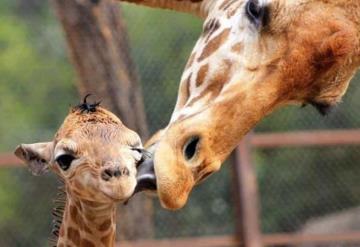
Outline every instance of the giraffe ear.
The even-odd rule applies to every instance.
[[[53,143],[51,142],[47,142],[45,143],[23,144],[19,145],[14,152],[16,156],[20,159],[26,164],[28,165],[29,169],[32,173],[34,175],[41,175],[47,172],[49,167],[49,163],[51,159],[51,148],[53,147]]]

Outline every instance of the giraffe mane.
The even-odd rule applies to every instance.
[[[54,206],[52,210],[52,218],[53,216],[51,235],[49,239],[50,246],[56,247],[58,241],[60,228],[62,223],[65,207],[67,198],[66,195],[65,186],[64,182],[62,178],[59,178],[58,181],[61,184],[58,186],[58,190],[55,199],[53,200]]]
[[[87,94],[84,98],[82,103],[78,104],[77,106],[73,107],[72,111],[80,111],[82,113],[91,113],[96,112],[98,106],[100,106],[101,102],[101,101],[96,102],[91,104],[92,103],[88,103],[87,100],[93,94]]]

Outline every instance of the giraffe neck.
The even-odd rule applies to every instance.
[[[68,192],[62,223],[60,228],[59,237],[57,244],[57,247],[113,247],[115,242],[116,224],[116,203],[108,204],[103,204],[94,202],[78,200],[78,199],[71,197]]]

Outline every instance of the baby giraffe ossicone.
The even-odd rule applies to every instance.
[[[116,223],[115,225],[117,203],[126,201],[133,195],[136,185],[136,166],[143,158],[141,140],[135,132],[127,128],[115,115],[96,104],[88,104],[85,99],[83,104],[72,108],[52,141],[43,143],[23,144],[17,147],[15,154],[28,165],[33,174],[38,175],[42,174],[49,169],[56,173],[64,183],[66,199],[61,223],[57,233],[58,237],[56,243],[56,247],[111,247],[115,245]]]

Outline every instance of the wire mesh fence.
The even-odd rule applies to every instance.
[[[66,46],[59,26],[48,4],[37,1],[6,1],[0,4],[0,82],[2,122],[0,126],[0,151],[5,152],[11,151],[19,143],[50,140],[67,112],[69,106],[78,103],[75,86],[76,78],[66,56]],[[360,205],[360,153],[358,145],[347,147],[259,149],[252,153],[257,173],[261,203],[261,231],[267,234],[288,232],[309,234],[360,231],[360,218],[354,213]],[[201,29],[201,22],[193,17],[168,11],[154,10],[125,4],[122,11],[129,34],[132,56],[142,85],[149,128],[153,132],[166,125],[175,103],[180,76]],[[0,247],[28,246],[45,246],[50,233],[52,200],[56,194],[57,181],[54,176],[49,175],[41,179],[34,177],[25,168],[0,168]],[[232,165],[229,160],[219,172],[194,190],[187,206],[179,212],[169,212],[161,208],[154,198],[154,238],[171,238],[235,234],[236,223]],[[266,119],[256,128],[256,132],[277,132],[281,131],[360,128],[360,90],[357,77],[351,85],[344,102],[327,117],[322,117],[312,108],[289,107],[281,110]],[[302,247],[343,246],[360,246],[360,243],[309,244],[297,245]],[[334,228],[330,228],[331,217],[335,217],[335,222],[345,222],[340,226],[334,223]]]
[[[327,216],[331,215],[336,212],[344,212],[356,208],[360,202],[360,196],[358,180],[358,174],[360,174],[360,170],[357,162],[360,158],[359,147],[326,147],[324,148],[307,148],[259,150],[256,154],[256,164],[257,168],[262,205],[262,228],[264,233],[289,232],[309,232],[308,228],[313,224],[325,220]],[[321,232],[320,227],[312,228],[314,233],[332,233],[336,233],[353,230],[359,230],[354,222],[349,221],[348,226],[343,225],[344,229],[341,232],[341,227],[333,226],[333,230],[328,224],[328,230]],[[311,221],[315,221],[311,225]],[[350,229],[353,225],[354,229]]]

